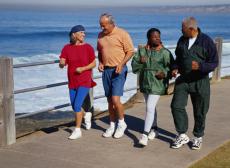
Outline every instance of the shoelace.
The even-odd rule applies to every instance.
[[[185,139],[183,137],[179,136],[178,136],[175,141],[174,144],[179,144]]]
[[[193,145],[196,146],[200,146],[202,142],[202,140],[198,139],[193,139]]]

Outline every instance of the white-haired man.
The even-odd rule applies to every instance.
[[[177,44],[176,51],[175,50],[176,58],[176,63],[171,74],[175,77],[178,72],[181,75],[176,79],[174,93],[171,105],[172,112],[176,129],[179,134],[171,146],[173,149],[179,148],[185,144],[189,142],[189,138],[186,134],[188,127],[188,117],[185,108],[187,104],[188,99],[188,95],[190,95],[193,107],[194,119],[195,122],[194,125],[193,133],[195,137],[192,140],[192,149],[200,149],[202,144],[202,138],[204,134],[206,115],[208,111],[209,107],[210,97],[210,92],[209,73],[215,69],[218,64],[218,60],[216,47],[213,41],[210,37],[205,34],[201,32],[197,25],[197,20],[193,17],[189,17],[184,19],[182,23],[182,35]]]
[[[99,22],[102,30],[98,36],[98,43],[97,45],[99,61],[99,65],[98,67],[99,71],[103,73],[102,77],[104,90],[105,92],[105,96],[107,97],[109,114],[110,114],[110,125],[108,129],[103,134],[104,137],[111,137],[114,133],[114,138],[120,138],[122,137],[127,126],[124,120],[124,111],[123,106],[119,98],[123,95],[123,91],[127,73],[127,68],[126,64],[131,57],[133,56],[134,50],[133,44],[131,39],[128,33],[124,30],[116,26],[113,19],[112,15],[106,13],[101,15]],[[116,116],[118,117],[118,126],[115,132],[115,128]]]

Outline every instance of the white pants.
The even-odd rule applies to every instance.
[[[146,104],[146,111],[145,118],[144,133],[149,133],[152,127],[153,126],[157,126],[157,118],[156,105],[160,97],[160,95],[146,94],[144,94],[144,96]]]

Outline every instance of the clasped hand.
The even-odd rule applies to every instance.
[[[155,76],[158,80],[162,80],[161,79],[165,78],[165,73],[161,71],[160,71],[156,73]]]

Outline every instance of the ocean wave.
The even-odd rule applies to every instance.
[[[53,36],[58,37],[65,37],[69,35],[69,32],[65,31],[46,31],[44,32],[31,32],[25,33],[27,32],[19,33],[0,33],[0,37],[3,38],[13,38],[11,37],[18,38],[41,38],[48,37],[46,38],[55,37]],[[89,37],[96,37],[98,36],[98,32],[86,32],[86,36]]]
[[[34,55],[30,57],[14,57],[13,60],[13,64],[31,63],[36,62],[47,61],[51,61],[59,59],[59,54],[52,53],[48,53],[46,54]]]

